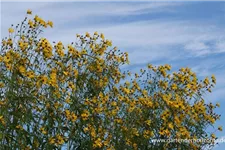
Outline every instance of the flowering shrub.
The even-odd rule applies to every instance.
[[[0,149],[60,149],[65,146],[68,149],[169,149],[177,148],[180,149],[200,149],[207,146],[214,146],[214,142],[172,143],[153,143],[150,139],[216,139],[215,134],[207,133],[206,128],[212,125],[218,120],[220,116],[214,113],[214,109],[220,105],[206,104],[203,98],[203,94],[210,92],[216,81],[215,77],[206,78],[202,81],[198,80],[196,74],[192,72],[189,68],[181,68],[178,72],[170,73],[171,66],[167,64],[157,67],[149,64],[146,70],[141,69],[139,73],[132,74],[130,71],[121,72],[120,66],[128,63],[128,54],[120,51],[116,47],[112,47],[112,42],[96,32],[91,36],[88,32],[84,35],[77,35],[77,41],[65,46],[61,41],[52,43],[45,38],[40,38],[40,34],[46,27],[53,27],[53,23],[42,19],[37,15],[32,19],[28,16],[24,19],[22,23],[9,28],[9,36],[3,39],[1,45],[0,62]],[[26,14],[31,15],[32,13],[29,9]],[[222,131],[222,126],[217,129]]]

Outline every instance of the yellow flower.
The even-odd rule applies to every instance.
[[[67,108],[67,110],[65,110],[65,114],[68,119],[70,118],[70,112]]]
[[[43,134],[47,134],[47,132],[44,127],[41,127],[40,130],[42,133]]]
[[[86,127],[83,129],[85,133],[88,131],[90,130],[88,129],[90,128]]]
[[[203,82],[204,82],[205,85],[209,85],[209,82],[208,77],[206,77]]]
[[[146,138],[149,138],[149,134],[148,136],[149,132],[148,130],[144,130],[143,132],[143,136]]]
[[[34,78],[35,76],[34,72],[32,71],[30,71],[26,73],[27,77],[30,78]]]
[[[135,150],[137,149],[137,144],[135,143],[133,143],[133,146]]]
[[[128,139],[126,139],[126,145],[130,145],[129,146],[131,145],[131,141]]]
[[[3,116],[0,116],[0,123],[4,125],[5,125],[5,121]]]
[[[72,90],[76,90],[76,88],[74,84],[72,83],[74,82],[69,82],[68,85],[68,87],[72,89]]]
[[[40,19],[36,14],[34,18],[35,22],[39,22]]]
[[[74,76],[77,77],[79,73],[78,70],[75,69],[73,72],[74,72]]]
[[[86,37],[90,37],[90,35],[87,31],[86,33]]]
[[[29,9],[26,11],[28,12],[26,13],[31,15],[32,13],[33,12]]]
[[[215,74],[214,76],[213,74],[211,78],[213,83],[215,84],[216,82]]]
[[[215,104],[217,105],[215,106],[220,107],[220,104],[218,103]]]
[[[211,134],[211,136],[214,140],[216,138],[215,134]]]
[[[26,70],[24,66],[19,66],[19,72],[23,74],[23,72],[24,74]]]
[[[63,73],[66,77],[68,74],[68,72],[64,71],[63,72]]]
[[[169,123],[168,126],[171,130],[172,129],[174,128],[172,123]]]
[[[29,19],[28,23],[30,26],[30,28],[33,28],[34,26],[34,24],[31,19],[30,21]]]
[[[4,83],[2,82],[0,82],[0,88],[4,87]]]
[[[56,138],[57,138],[57,142],[60,146],[61,145],[65,142],[62,136],[61,135],[57,135]]]
[[[80,37],[80,35],[78,34],[76,34],[76,37]]]
[[[55,139],[52,137],[50,137],[48,142],[51,144],[54,144],[55,143]]]
[[[222,126],[219,126],[218,129],[220,131],[222,131]]]
[[[118,103],[114,101],[112,102],[111,103],[112,106],[116,106],[117,104]]]
[[[174,90],[178,89],[177,88],[177,85],[176,84],[172,84],[171,88]]]
[[[101,33],[100,37],[104,40],[105,39],[104,34]]]
[[[71,104],[71,100],[68,98],[64,101],[69,104],[70,102]]]
[[[16,128],[22,130],[24,128],[20,125],[17,125]]]
[[[151,123],[151,120],[146,120],[145,122],[149,127]]]
[[[9,33],[13,33],[14,31],[14,29],[12,28],[10,28],[8,29]]]
[[[171,70],[171,66],[167,64],[166,63],[165,67],[167,70]]]
[[[77,120],[77,116],[73,113],[72,112],[71,121],[74,122]]]
[[[89,113],[86,109],[81,115],[81,116],[83,120],[87,120],[89,116]]]
[[[139,136],[139,133],[137,129],[136,128],[132,128],[132,132],[135,136]]]
[[[98,35],[98,32],[96,31],[95,30],[94,35]]]
[[[47,82],[47,77],[45,76],[40,76],[40,82],[41,80],[42,84],[46,84]]]
[[[53,22],[52,21],[48,21],[47,24],[48,25],[52,28],[53,26]]]
[[[106,40],[106,45],[111,46],[112,46],[112,41]]]
[[[103,144],[102,143],[101,139],[99,137],[94,143],[94,145],[92,146],[101,148]]]

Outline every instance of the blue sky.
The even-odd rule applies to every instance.
[[[207,94],[205,98],[207,102],[220,103],[222,107],[216,111],[222,115],[221,119],[215,126],[225,125],[225,114],[223,110],[225,109],[225,2],[91,2],[87,2],[83,3],[79,2],[62,2],[58,3],[48,2],[22,2],[18,3],[14,2],[7,3],[1,1],[1,38],[7,36],[10,25],[19,23],[24,17],[27,9],[31,9],[35,15],[37,14],[45,19],[54,21],[54,29],[47,29],[43,35],[51,40],[59,41],[60,40],[65,43],[69,43],[75,40],[76,33],[84,34],[86,32],[92,33],[96,31],[104,33],[106,38],[111,39],[114,45],[118,47],[123,51],[127,51],[129,54],[131,65],[124,68],[129,70],[136,71],[144,67],[148,62],[155,65],[166,64],[171,64],[174,72],[183,67],[189,67],[193,69],[201,79],[207,76],[215,75],[217,79],[217,83],[216,87],[211,94]],[[217,150],[225,149],[225,143],[221,144],[213,149]],[[220,138],[225,138],[225,131],[216,133]]]

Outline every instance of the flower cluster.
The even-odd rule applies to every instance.
[[[116,47],[112,47],[112,42],[104,37],[104,34],[95,32],[93,35],[87,32],[85,35],[76,35],[77,41],[66,45],[60,41],[56,42],[52,42],[43,37],[39,38],[41,32],[48,27],[53,27],[52,21],[46,21],[36,15],[32,20],[28,15],[20,25],[9,27],[9,37],[4,38],[2,42],[0,56],[0,139],[0,148],[5,149],[59,149],[65,146],[69,149],[169,149],[177,148],[186,149],[190,148],[197,149],[215,144],[216,143],[150,143],[151,139],[163,138],[198,139],[196,138],[217,139],[214,133],[210,134],[205,131],[207,127],[213,124],[221,117],[213,111],[219,104],[214,105],[205,103],[203,96],[206,92],[210,92],[216,81],[215,76],[198,81],[196,74],[192,72],[190,68],[182,68],[177,72],[171,73],[171,66],[167,64],[166,65],[156,66],[149,64],[146,70],[141,69],[139,73],[132,73],[128,71],[122,72],[120,68],[123,64],[129,64],[128,53],[122,52]],[[27,14],[31,15],[32,11],[28,9]],[[222,131],[221,125],[217,130]]]

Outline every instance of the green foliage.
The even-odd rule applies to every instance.
[[[25,18],[22,23],[13,28],[9,28],[9,37],[4,38],[1,44],[0,61],[0,149],[60,149],[65,146],[69,149],[167,149],[198,149],[214,145],[215,135],[206,132],[207,127],[213,125],[220,116],[212,111],[220,105],[206,104],[202,96],[207,92],[211,92],[211,88],[215,85],[216,81],[215,77],[207,78],[199,82],[196,75],[188,68],[181,68],[178,72],[170,73],[171,68],[168,64],[156,67],[149,64],[147,70],[141,69],[139,73],[121,72],[120,67],[125,64],[128,64],[128,54],[119,51],[116,47],[112,47],[112,42],[106,39],[103,34],[99,34],[96,32],[91,36],[88,32],[84,35],[77,35],[77,41],[65,46],[61,41],[52,43],[45,38],[40,38],[40,33],[47,27],[54,27],[51,21],[45,21],[36,15],[33,19]],[[151,142],[154,139],[208,139],[209,141],[186,143]],[[33,14],[29,9],[27,15]],[[222,126],[217,129],[222,131]]]

